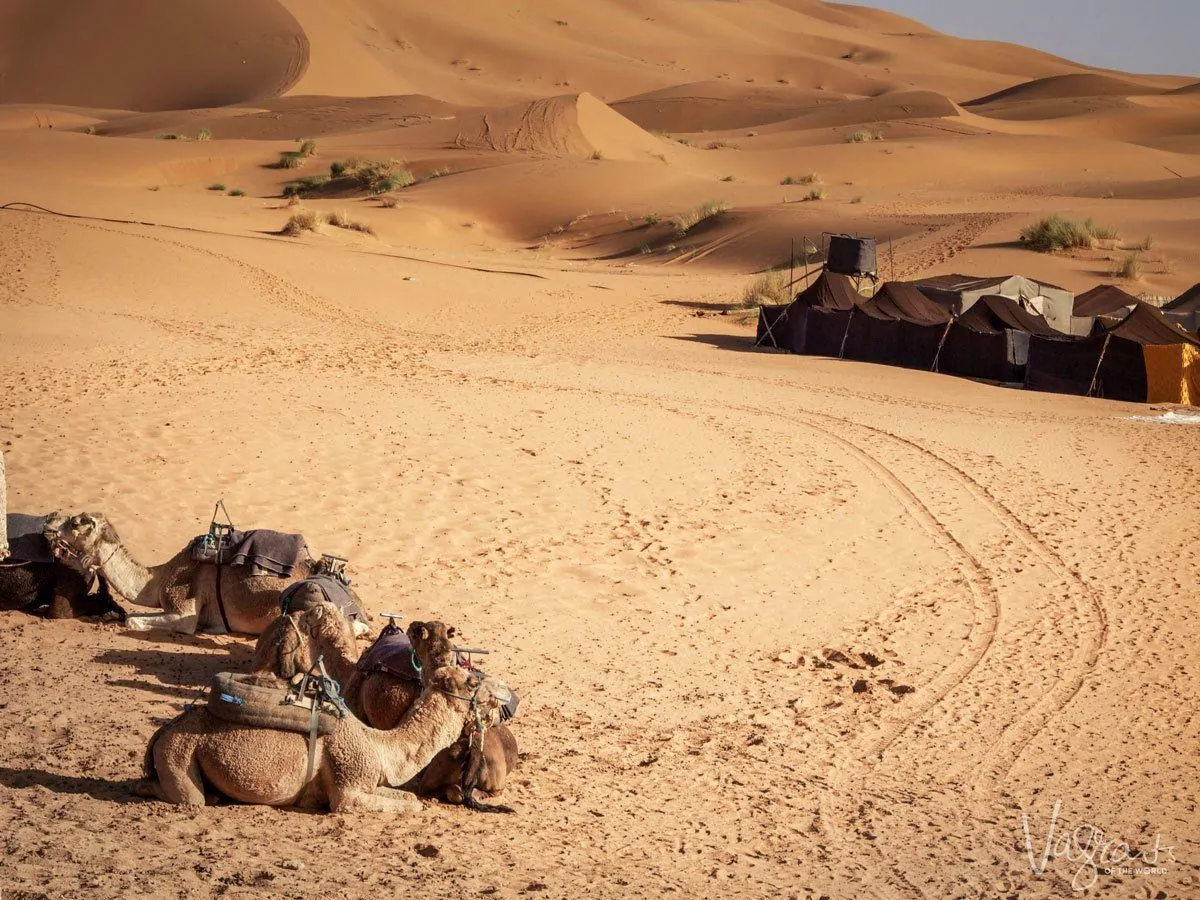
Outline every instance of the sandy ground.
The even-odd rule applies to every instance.
[[[1081,291],[1105,279],[1121,247],[1042,257],[1013,243],[1022,224],[1054,210],[1117,225],[1128,243],[1155,236],[1136,294],[1172,296],[1194,281],[1200,256],[1200,105],[1187,80],[1099,73],[1017,47],[967,45],[889,16],[808,1],[700,4],[684,23],[669,4],[530,5],[525,21],[480,4],[467,32],[436,10],[401,22],[385,3],[256,2],[226,6],[269,46],[239,80],[215,54],[214,111],[134,67],[108,79],[12,77],[0,109],[0,202],[23,201],[77,217],[0,209],[0,422],[12,511],[102,510],[142,562],[160,562],[205,528],[212,502],[223,496],[237,524],[304,532],[314,550],[345,554],[367,607],[454,623],[525,699],[515,726],[523,762],[505,797],[516,816],[482,816],[436,803],[407,818],[219,806],[190,811],[131,797],[148,736],[223,671],[247,665],[253,641],[232,636],[169,636],[0,612],[6,686],[0,698],[0,895],[12,897],[610,896],[901,897],[1200,896],[1197,594],[1195,429],[1128,420],[1146,407],[1014,391],[931,374],[752,350],[750,321],[724,311],[756,269],[786,260],[791,236],[860,229],[894,241],[884,264],[897,274],[1019,271]],[[369,221],[378,237],[335,229],[283,238],[282,182],[352,155],[404,158],[419,179],[390,210],[352,190],[326,189],[300,207]],[[1092,874],[1105,860],[1032,857],[1085,834],[1143,852],[1154,874]],[[668,218],[719,195],[734,209],[680,238]],[[266,167],[300,135],[318,139],[319,155],[297,174]],[[780,178],[819,171],[829,196],[806,204]],[[104,22],[25,33],[69,48]],[[708,49],[718,35],[736,49],[715,72]],[[877,127],[886,141],[848,146],[846,132]],[[0,4],[6,22],[29,22],[32,3]],[[142,42],[156,47],[170,24],[148,17]],[[154,140],[208,127],[211,141]],[[537,65],[567,84],[532,83]]]

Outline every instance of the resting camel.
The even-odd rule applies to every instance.
[[[331,734],[318,738],[317,765],[313,779],[307,782],[308,735],[273,728],[236,725],[214,717],[205,706],[194,707],[163,727],[152,737],[146,756],[146,780],[135,785],[135,793],[185,805],[204,806],[206,784],[224,796],[243,803],[328,809],[333,812],[361,810],[400,813],[420,809],[420,801],[398,789],[429,764],[438,752],[456,742],[465,727],[475,727],[477,714],[485,727],[498,720],[499,704],[485,682],[459,666],[444,666],[431,672],[416,702],[393,730],[375,730],[351,716],[344,717]]]
[[[330,603],[315,603],[305,610],[278,617],[259,637],[251,671],[271,674],[288,679],[311,668],[319,656],[323,658],[327,673],[343,686],[343,697],[354,715],[374,728],[387,730],[396,727],[421,692],[421,685],[381,670],[364,675],[356,666],[360,651],[339,608]],[[438,754],[417,780],[417,791],[424,796],[441,796],[452,803],[462,803],[472,809],[488,809],[475,801],[471,790],[462,790],[464,766],[467,770],[466,784],[491,795],[503,790],[508,773],[516,768],[518,760],[516,739],[506,724],[498,724],[484,732],[482,747],[471,747],[468,733]],[[456,634],[452,626],[412,642],[422,672],[457,664],[451,639]]]
[[[13,515],[11,522],[5,514],[0,519],[0,536],[5,542],[5,552],[0,555],[0,610],[19,610],[56,619],[97,616],[124,621],[125,613],[113,600],[104,579],[100,579],[97,594],[89,593],[89,586],[93,579],[54,559],[42,535],[17,531],[21,535],[12,546],[12,557],[8,558],[7,540],[9,527],[19,528],[19,522],[25,525],[38,522],[42,517]],[[55,531],[66,519],[53,513],[42,528]]]
[[[222,633],[228,631],[258,635],[279,615],[281,592],[290,585],[319,573],[319,563],[306,559],[300,560],[290,578],[258,573],[249,566],[219,566],[194,560],[189,545],[165,563],[148,568],[141,565],[124,545],[112,525],[102,514],[81,513],[63,521],[53,542],[58,556],[86,574],[99,573],[119,596],[139,605],[164,610],[158,614],[129,616],[126,623],[132,629],[168,628],[187,635],[200,631]],[[356,631],[369,632],[367,624],[355,622]]]

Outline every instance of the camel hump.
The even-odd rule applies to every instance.
[[[232,724],[275,729],[309,734],[312,723],[312,698],[307,698],[307,705],[299,705],[288,700],[288,684],[272,675],[260,673],[248,674],[226,672],[215,675],[210,690],[208,709],[215,717]],[[341,722],[340,716],[318,708],[317,719],[317,734],[327,735],[333,732]]]

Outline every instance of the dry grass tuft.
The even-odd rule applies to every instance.
[[[701,222],[721,215],[731,208],[727,202],[722,201],[709,201],[677,216],[674,221],[676,232],[680,235],[684,235]]]
[[[307,232],[318,232],[320,225],[320,220],[316,213],[310,210],[303,210],[293,214],[284,225],[281,233],[288,236],[297,236]]]
[[[1141,281],[1142,273],[1141,253],[1137,249],[1126,254],[1119,265],[1113,271],[1114,276],[1130,281]]]
[[[351,219],[343,210],[325,215],[325,222],[332,226],[347,230],[350,230],[375,236],[376,232],[370,224]]]
[[[882,141],[883,137],[880,133],[868,130],[859,130],[847,136],[845,140],[846,143],[864,143],[869,142]]]

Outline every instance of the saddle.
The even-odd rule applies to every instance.
[[[11,566],[20,566],[32,564],[51,564],[56,562],[51,546],[44,533],[45,526],[52,516],[39,516],[10,513],[5,516],[5,525],[9,547],[9,556],[1,561],[0,565]]]
[[[215,717],[233,724],[274,729],[323,736],[332,733],[347,713],[341,701],[315,691],[304,690],[300,684],[290,684],[270,675],[230,673],[217,673],[212,682],[207,707]],[[308,679],[303,675],[297,677],[297,682]]]

